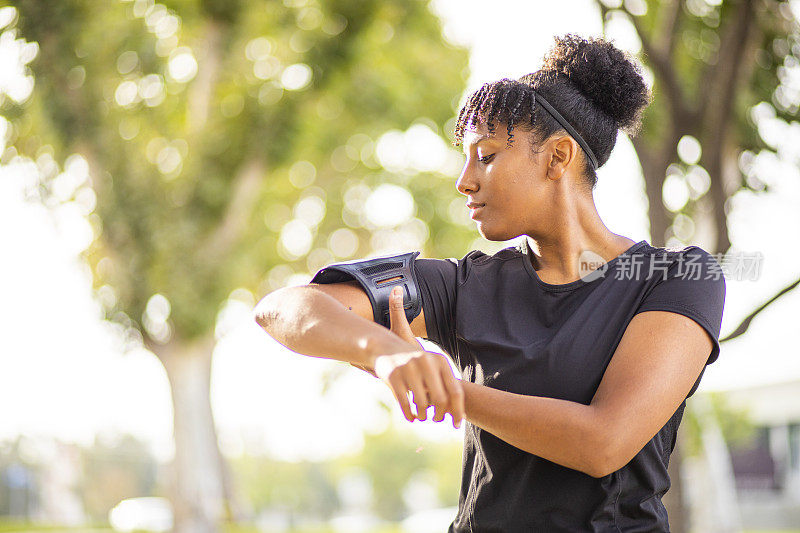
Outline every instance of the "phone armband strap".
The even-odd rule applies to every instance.
[[[422,307],[414,267],[414,261],[421,252],[417,251],[397,255],[331,264],[319,270],[310,282],[324,284],[355,280],[361,285],[369,298],[372,305],[374,321],[390,329],[389,306],[391,289],[400,284],[403,288],[404,311],[409,324],[421,311]]]

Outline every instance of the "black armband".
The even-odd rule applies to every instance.
[[[405,314],[409,324],[421,311],[422,307],[413,263],[420,251],[391,256],[331,264],[319,270],[310,282],[322,284],[356,280],[361,285],[369,298],[372,305],[374,321],[390,329],[389,306],[391,290],[397,285],[403,286],[403,298]]]

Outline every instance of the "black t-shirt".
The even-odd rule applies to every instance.
[[[491,256],[475,249],[460,259],[417,258],[415,265],[429,339],[439,345],[453,360],[465,380],[513,393],[558,398],[588,405],[629,322],[636,313],[651,310],[672,311],[692,318],[707,331],[714,344],[706,364],[714,363],[719,353],[719,338],[726,287],[724,274],[717,260],[696,245],[678,249],[657,248],[642,240],[589,275],[570,283],[558,285],[543,283],[533,267],[526,237],[517,246],[506,248]],[[530,454],[473,425],[465,423],[462,481],[457,516],[447,532],[642,532],[669,531],[668,518],[661,499],[670,486],[667,466],[685,406],[685,400],[666,424],[625,467],[600,479]],[[702,371],[687,397],[696,391]]]

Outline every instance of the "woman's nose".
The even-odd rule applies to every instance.
[[[456,182],[456,187],[459,192],[464,195],[468,195],[473,193],[478,190],[479,187],[476,180],[470,164],[466,162],[459,177]]]

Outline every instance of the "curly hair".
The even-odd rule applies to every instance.
[[[616,48],[612,42],[599,38],[583,38],[574,34],[555,37],[555,43],[545,56],[542,68],[516,80],[507,78],[484,84],[469,97],[459,113],[455,128],[453,145],[461,146],[465,129],[484,122],[490,134],[494,134],[498,123],[506,125],[509,147],[513,141],[513,130],[518,127],[533,133],[533,142],[538,146],[555,133],[568,133],[557,120],[537,102],[535,95],[540,94],[563,116],[589,146],[600,167],[607,161],[616,141],[617,131],[621,129],[633,137],[640,130],[642,113],[653,98],[641,75],[641,67],[631,55]],[[586,157],[583,164],[585,177],[592,190],[597,184],[597,175]]]

